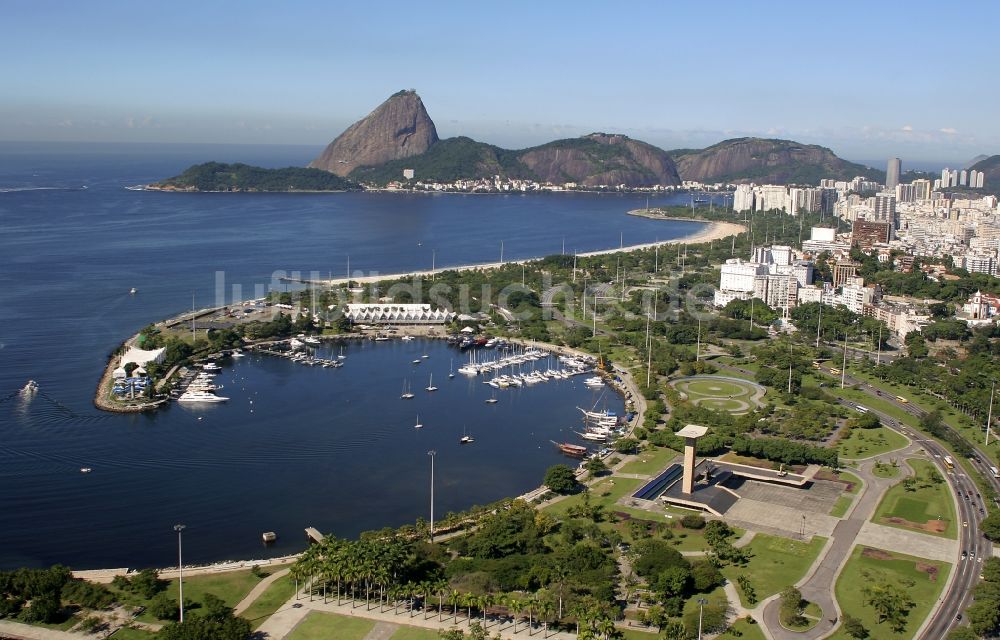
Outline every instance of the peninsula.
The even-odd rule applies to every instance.
[[[184,192],[333,192],[357,190],[360,186],[347,179],[319,169],[294,167],[270,169],[237,163],[233,164],[208,162],[191,166],[179,175],[144,187],[149,190]]]

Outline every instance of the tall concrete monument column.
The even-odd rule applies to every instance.
[[[703,436],[707,433],[707,427],[693,424],[689,424],[675,434],[678,436],[684,438],[685,443],[684,454],[682,484],[682,493],[690,495],[693,491],[695,466],[696,460],[696,445],[697,439]]]

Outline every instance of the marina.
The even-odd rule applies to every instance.
[[[0,567],[41,566],[59,562],[77,567],[170,565],[169,541],[155,542],[178,521],[186,522],[185,557],[201,563],[258,555],[262,531],[299,531],[310,525],[345,536],[426,516],[426,449],[439,450],[441,508],[454,511],[537,488],[548,465],[571,460],[552,441],[601,448],[572,433],[585,430],[576,406],[591,408],[604,389],[582,385],[588,374],[501,386],[500,376],[569,368],[555,357],[469,376],[458,372],[473,348],[493,358],[501,351],[382,336],[379,342],[326,340],[296,358],[244,348],[214,362],[222,368],[204,390],[228,402],[170,402],[156,411],[111,414],[93,409],[97,374],[121,341],[147,325],[184,312],[288,290],[283,277],[344,277],[348,254],[354,276],[430,270],[435,248],[437,269],[496,261],[503,240],[506,260],[617,248],[623,235],[626,246],[689,236],[708,228],[701,222],[652,220],[624,213],[645,206],[646,196],[623,194],[500,195],[352,194],[174,194],[124,190],[123,185],[147,183],[208,157],[253,164],[304,165],[316,150],[184,145],[108,145],[82,163],[56,143],[49,152],[0,142],[0,182],[7,186],[60,186],[66,189],[9,191],[1,197],[7,232],[0,239],[0,253],[11,281],[34,283],[10,292],[0,333],[0,388],[13,398],[0,406],[5,447],[0,448],[0,510],[7,518]],[[276,555],[302,550],[299,536],[282,535],[267,551]],[[687,202],[685,193],[651,197],[650,207]],[[466,421],[476,443],[461,447],[462,423]],[[621,412],[620,398],[608,392],[610,410]],[[404,379],[416,396],[399,400]],[[19,393],[32,378],[38,390]],[[437,392],[425,392],[431,373]],[[134,233],[137,216],[143,220],[142,234]],[[240,307],[250,319],[260,310]]]

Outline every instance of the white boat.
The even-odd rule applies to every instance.
[[[240,358],[245,356],[247,354],[243,353],[240,349],[236,349],[231,352],[231,357],[236,358]]]
[[[178,402],[197,403],[218,403],[228,401],[229,397],[218,396],[210,392],[196,391],[187,391],[178,397]]]
[[[586,440],[597,441],[604,441],[608,438],[604,435],[590,431],[581,433],[579,432],[576,433],[581,437]]]
[[[318,345],[322,343],[318,338],[311,336],[306,337],[302,337],[302,341],[307,344],[312,345]]]
[[[30,397],[35,395],[38,391],[39,387],[36,381],[29,379],[25,385],[20,391],[20,395],[23,397]]]
[[[137,289],[134,287],[133,286],[130,290],[130,295],[134,295],[137,293]]]
[[[474,438],[466,432],[463,427],[463,436],[459,439],[460,444],[468,444],[474,442]]]
[[[415,339],[413,336],[405,335],[401,337],[402,342],[403,341],[411,341]]]
[[[428,386],[426,387],[426,391],[431,392],[438,390],[438,387],[434,386],[433,383],[433,374],[430,374],[430,377]]]
[[[420,421],[419,418],[419,414],[417,414],[417,418],[416,422],[414,426],[415,429],[419,429],[423,427],[423,425]]]
[[[496,404],[498,401],[496,397],[495,391],[494,390],[492,397],[487,399],[484,401],[488,404]]]
[[[423,361],[420,359],[414,359],[412,362],[412,364],[419,364]]]
[[[403,389],[401,396],[401,399],[411,399],[415,397],[415,393],[414,395],[409,388],[408,381],[404,380]]]
[[[202,368],[205,372],[218,372],[222,370],[222,367],[218,365],[213,361],[205,362]]]
[[[346,359],[346,355],[344,354],[344,350],[342,345],[340,351],[340,352],[337,357],[338,360],[342,360]]]
[[[80,469],[80,473],[87,474],[92,472],[92,468],[88,467],[83,467],[81,468]]]

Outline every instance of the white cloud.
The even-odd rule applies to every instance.
[[[910,125],[904,125],[901,129],[901,131],[906,132],[911,132],[915,129]]]
[[[948,127],[944,128],[939,129],[940,132],[944,134],[950,135],[954,135],[958,133],[956,129]]]

